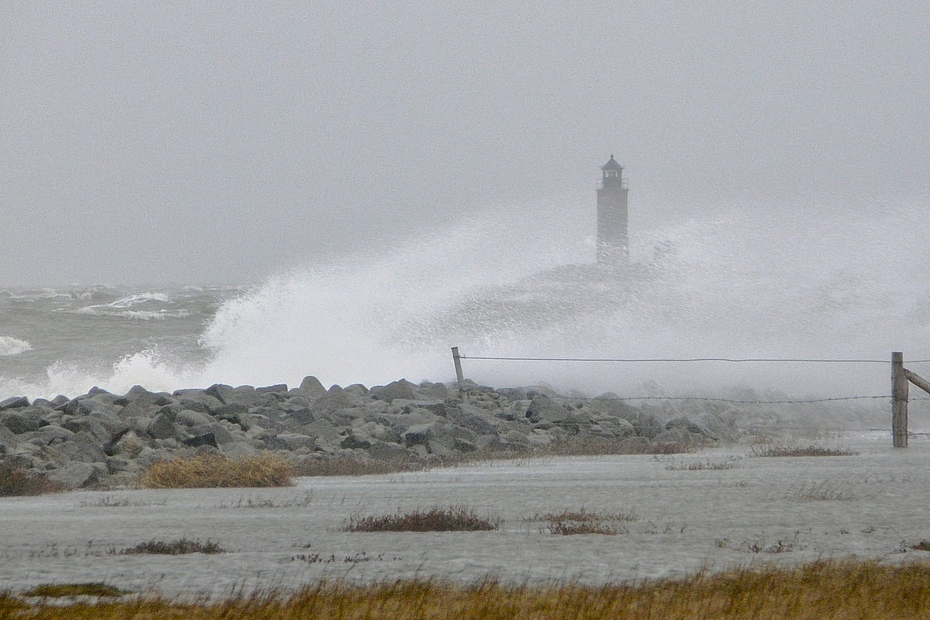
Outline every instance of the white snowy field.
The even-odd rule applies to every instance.
[[[236,590],[291,589],[324,577],[365,581],[431,577],[469,582],[486,577],[532,583],[571,580],[594,583],[689,575],[703,568],[713,570],[764,562],[800,563],[821,558],[862,557],[897,562],[930,555],[909,547],[930,538],[930,440],[914,436],[908,449],[895,449],[887,432],[822,440],[795,440],[793,444],[844,448],[857,454],[831,457],[758,457],[746,446],[707,450],[688,455],[583,457],[490,462],[426,472],[364,477],[300,478],[294,487],[269,489],[197,490],[135,490],[70,493],[38,497],[0,499],[0,590],[19,590],[42,583],[102,581],[137,592],[154,592],[168,596],[227,595]],[[341,530],[350,515],[376,515],[458,505],[472,508],[480,515],[504,519],[499,531],[471,533],[352,533]],[[584,508],[588,512],[634,514],[617,535],[554,535],[534,516]],[[212,555],[122,555],[117,552],[154,539],[169,542],[183,537],[219,543],[228,552]]]

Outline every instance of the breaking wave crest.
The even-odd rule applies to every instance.
[[[8,336],[0,336],[0,356],[13,356],[32,350],[32,346],[29,342]]]

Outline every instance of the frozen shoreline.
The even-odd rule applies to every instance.
[[[923,510],[930,491],[930,442],[914,440],[908,450],[894,449],[887,434],[871,433],[818,442],[858,452],[854,455],[829,457],[756,457],[747,446],[708,449],[687,455],[570,457],[490,462],[422,472],[362,477],[299,478],[295,487],[271,489],[82,491],[30,498],[0,498],[0,581],[5,589],[20,590],[42,583],[101,581],[136,592],[154,592],[168,596],[228,596],[238,588],[245,591],[296,588],[324,577],[366,582],[410,578],[436,578],[468,583],[489,576],[509,581],[539,583],[572,580],[591,584],[689,575],[701,569],[719,570],[759,562],[800,563],[820,558],[852,556],[898,562],[930,555],[908,547],[930,537]],[[366,515],[459,504],[505,520],[501,530],[482,533],[346,533],[340,529],[351,514]],[[553,536],[534,515],[582,508],[598,512],[633,511],[637,518],[619,535]],[[155,539],[169,541],[184,538],[216,541],[229,552],[215,555],[156,556],[112,553]],[[730,464],[728,469],[686,469],[691,463]]]

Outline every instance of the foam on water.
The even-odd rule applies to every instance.
[[[29,342],[8,336],[0,336],[0,356],[10,356],[17,355],[32,349],[32,347]]]

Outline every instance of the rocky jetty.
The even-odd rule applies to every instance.
[[[157,461],[214,450],[233,459],[271,450],[294,460],[340,456],[360,459],[407,460],[413,465],[479,452],[487,456],[530,453],[559,445],[614,445],[618,451],[644,451],[658,443],[699,444],[735,438],[734,421],[723,412],[705,412],[690,418],[644,407],[639,409],[608,395],[595,399],[561,396],[545,388],[499,389],[470,385],[464,395],[444,384],[399,381],[369,388],[359,385],[326,387],[310,375],[295,389],[282,384],[264,387],[215,385],[208,388],[155,393],[138,386],[121,396],[96,388],[77,398],[59,396],[52,400],[17,397],[0,400],[0,460],[13,467],[38,473],[72,488],[126,484]]]

